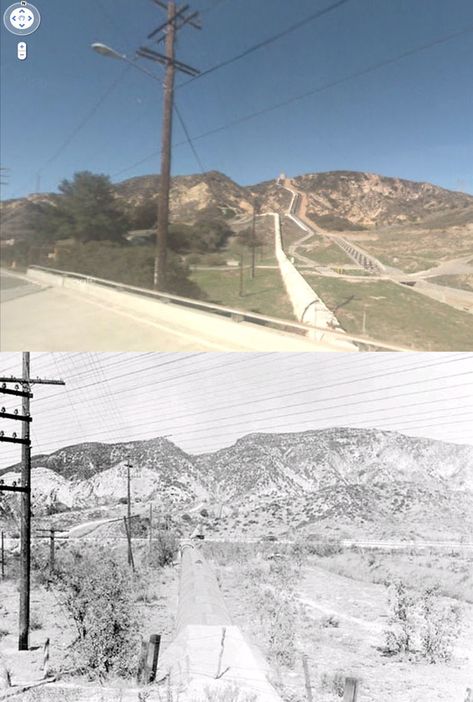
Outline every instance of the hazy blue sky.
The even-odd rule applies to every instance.
[[[169,439],[189,453],[201,453],[230,445],[240,437],[251,432],[290,432],[337,426],[348,426],[394,430],[410,435],[473,444],[473,354],[463,353],[358,354],[302,353],[115,353],[36,353],[32,355],[31,376],[65,379],[67,387],[35,386],[32,404],[32,448],[34,453],[49,452],[60,447],[86,441],[126,441],[169,435]],[[0,353],[0,376],[21,373],[21,353]],[[0,467],[9,465],[20,458],[18,447],[2,443]],[[16,399],[5,396],[1,403],[12,410],[19,405]],[[6,435],[18,430],[17,422],[4,420]]]
[[[101,40],[131,55],[163,17],[162,10],[149,0],[35,0],[42,14],[41,28],[28,38],[29,60],[20,63],[16,57],[17,40],[2,27],[2,109],[1,164],[11,169],[4,198],[23,195],[35,189],[36,175],[41,170],[41,190],[54,190],[61,179],[83,169],[111,174],[115,180],[158,171],[161,116],[160,85],[131,68],[123,75],[125,64],[96,55],[88,45]],[[221,170],[242,184],[273,178],[283,169],[290,174],[338,169],[364,170],[435,183],[473,193],[473,93],[472,89],[473,35],[471,31],[374,71],[194,142],[206,170]],[[194,137],[250,114],[450,35],[473,28],[473,3],[469,0],[348,0],[344,5],[274,43],[177,91],[177,103]],[[205,70],[331,4],[331,0],[194,0],[192,7],[203,11],[203,32],[187,28],[180,35],[178,51],[181,60]],[[173,167],[175,175],[199,171],[191,150],[184,144],[175,149]],[[160,66],[141,59],[143,65],[161,74]],[[182,129],[176,123],[175,142],[183,141]],[[2,15],[11,0],[1,0]],[[139,166],[130,166],[154,153]]]

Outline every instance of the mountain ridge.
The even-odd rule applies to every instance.
[[[473,222],[473,195],[449,190],[432,184],[360,171],[339,170],[316,173],[308,173],[294,177],[292,181],[309,195],[308,215],[320,226],[329,229],[370,229],[375,227],[409,223],[418,225],[433,218],[449,216],[442,226],[464,221]],[[277,185],[276,179],[246,186],[240,185],[221,172],[210,171],[203,173],[172,177],[170,205],[172,222],[193,224],[199,214],[208,210],[231,226],[233,217],[251,214],[255,200],[262,210],[286,211],[291,195]],[[62,196],[54,193],[43,193],[1,202],[2,224],[2,239],[27,239],[34,235],[32,229],[34,218],[43,203],[55,204]],[[158,198],[159,174],[135,177],[113,184],[115,196],[127,210],[151,203],[156,204]]]

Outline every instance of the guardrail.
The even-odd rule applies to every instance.
[[[225,306],[154,290],[149,289],[69,271],[35,265],[31,265],[28,270],[36,270],[84,282],[84,285],[91,284],[160,301],[211,313],[232,319],[236,322],[248,321],[263,326],[272,327],[286,332],[299,333],[303,332],[307,335],[316,331],[327,335],[327,328],[265,315],[245,310]],[[343,342],[352,341],[360,346],[360,350],[382,350],[404,352],[418,350],[372,339],[368,337],[353,335],[335,330],[330,330],[330,339],[339,340]]]

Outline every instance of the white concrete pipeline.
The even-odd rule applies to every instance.
[[[328,340],[347,351],[358,351],[357,347],[350,341],[337,338],[335,343],[335,337],[330,337],[330,330],[343,332],[335,316],[328,308],[289,259],[284,251],[282,243],[280,216],[276,213],[272,213],[275,221],[275,254],[286,290],[297,318],[300,322],[316,326],[320,329],[308,333],[317,341]]]
[[[193,698],[198,700],[206,687],[217,688],[221,695],[230,684],[239,688],[242,701],[246,695],[253,695],[257,702],[281,702],[281,699],[268,680],[270,668],[260,653],[248,644],[240,629],[232,623],[215,575],[203,557],[201,552],[190,543],[186,543],[182,548],[178,611],[176,623],[176,637],[159,661],[156,681],[169,679],[172,686],[185,687],[188,694],[192,690]]]

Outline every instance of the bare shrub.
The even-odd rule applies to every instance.
[[[102,679],[111,673],[125,677],[136,674],[139,650],[138,621],[135,612],[133,586],[129,569],[104,550],[94,554],[92,550],[81,552],[74,550],[64,554],[58,560],[52,583],[59,600],[70,616],[77,630],[77,637],[71,646],[71,657],[77,672],[85,673],[92,679],[97,678]]]
[[[319,621],[319,626],[322,628],[338,628],[340,623],[338,619],[333,615],[329,615],[322,617]]]
[[[323,673],[321,677],[321,688],[326,691],[330,692],[341,698],[344,694],[345,686],[345,675],[342,671],[338,670],[333,673]]]
[[[422,619],[420,633],[421,650],[423,657],[433,664],[439,661],[447,661],[451,659],[454,645],[460,631],[461,614],[458,606],[444,603],[438,599],[438,588],[429,588],[424,591],[420,600],[420,607]]]
[[[259,591],[257,599],[257,606],[264,637],[268,650],[269,657],[278,665],[294,666],[296,651],[295,644],[298,609],[294,594],[276,590],[270,586],[266,586]]]
[[[401,581],[397,581],[388,586],[388,593],[390,612],[389,622],[392,628],[385,633],[386,641],[386,650],[391,653],[406,653],[414,651],[414,644],[415,634],[419,626],[417,608],[417,602],[413,593],[409,592],[405,584]]]
[[[176,533],[169,530],[160,530],[153,534],[153,538],[150,556],[150,563],[151,567],[163,567],[167,565],[171,565],[174,561],[177,555],[179,547],[179,541]]]
[[[204,688],[205,700],[209,702],[256,702],[257,698],[257,695],[243,690],[236,684],[232,683],[233,684],[227,684],[222,687],[213,687],[207,686]]]
[[[386,650],[391,653],[415,654],[431,663],[450,660],[456,640],[460,632],[461,612],[458,606],[443,602],[439,597],[439,587],[430,587],[418,592],[409,591],[403,581],[397,581],[389,586],[390,621],[391,629],[385,632],[386,642]]]

